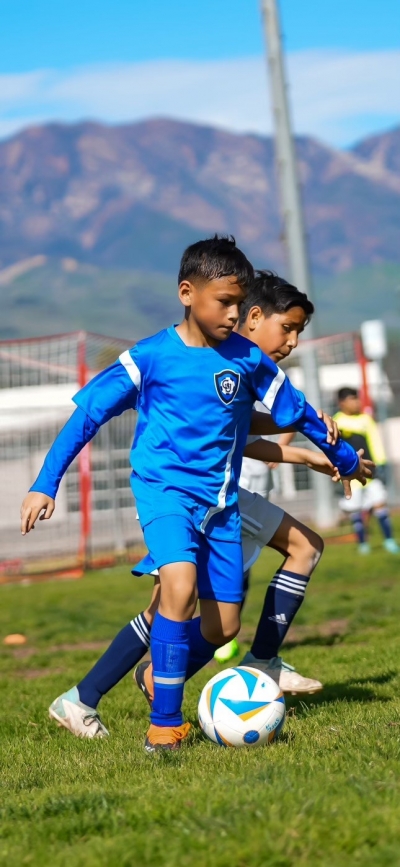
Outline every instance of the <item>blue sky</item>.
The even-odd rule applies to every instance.
[[[89,0],[71,0],[67,3],[56,3],[52,0],[0,0],[0,135],[8,135],[25,125],[55,119],[71,121],[87,117],[118,123],[161,114],[201,122],[219,124],[237,131],[270,132],[272,127],[263,56],[263,41],[258,0]],[[359,138],[400,122],[400,0],[285,0],[280,3],[295,128],[344,147]]]

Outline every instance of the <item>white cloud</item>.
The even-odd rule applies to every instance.
[[[71,121],[88,117],[110,122],[126,122],[152,116],[166,116],[224,127],[235,131],[272,132],[272,122],[266,68],[263,57],[235,60],[207,61],[176,61],[170,60],[83,67],[65,71],[42,70],[22,75],[0,75],[0,135],[7,135],[26,125],[53,119]],[[316,51],[293,52],[288,58],[288,77],[296,131],[313,135],[337,145],[346,145],[356,138],[400,121],[400,51],[362,52]]]

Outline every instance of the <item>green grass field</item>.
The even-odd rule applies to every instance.
[[[23,649],[0,649],[1,723],[0,864],[15,867],[26,865],[130,867],[134,865],[174,867],[197,864],[219,867],[331,867],[400,865],[400,741],[400,560],[381,552],[378,535],[373,536],[374,550],[369,558],[358,557],[352,545],[328,546],[283,656],[303,673],[320,678],[326,684],[323,693],[303,700],[288,698],[289,716],[281,739],[269,748],[224,750],[204,740],[195,719],[199,690],[218,669],[214,663],[187,685],[185,716],[195,724],[192,743],[178,754],[149,757],[142,751],[147,718],[145,702],[128,677],[102,702],[102,716],[112,735],[107,741],[79,741],[47,719],[47,707],[55,696],[78,681],[117,629],[144,606],[150,588],[146,580],[134,581],[126,567],[88,574],[82,581],[0,587],[0,637],[10,632],[25,632],[29,641]],[[254,571],[251,595],[244,616],[242,647],[247,648],[263,596],[266,578],[280,561],[266,551]]]

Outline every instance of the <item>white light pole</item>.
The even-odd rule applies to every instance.
[[[277,5],[276,0],[260,0],[264,21],[275,128],[276,156],[284,230],[290,276],[293,283],[311,299],[311,284],[302,207],[301,203],[294,145],[290,119]],[[328,478],[316,472],[311,474],[315,497],[315,521],[321,527],[331,526],[335,519],[332,491],[332,484]],[[306,348],[301,354],[306,396],[309,402],[317,409],[321,406],[318,372],[315,351],[311,348]],[[307,335],[312,339],[315,335],[312,322],[307,327]]]

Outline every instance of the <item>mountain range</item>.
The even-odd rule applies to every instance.
[[[21,336],[80,327],[137,338],[176,316],[175,279],[181,252],[188,243],[217,231],[233,234],[255,265],[286,272],[272,138],[238,134],[171,120],[153,120],[113,127],[91,122],[69,125],[58,123],[29,128],[0,143],[0,290],[2,298],[1,337]],[[362,319],[383,315],[394,328],[400,326],[400,128],[366,139],[344,153],[303,135],[296,143],[311,262],[322,331],[339,327],[356,327]]]

